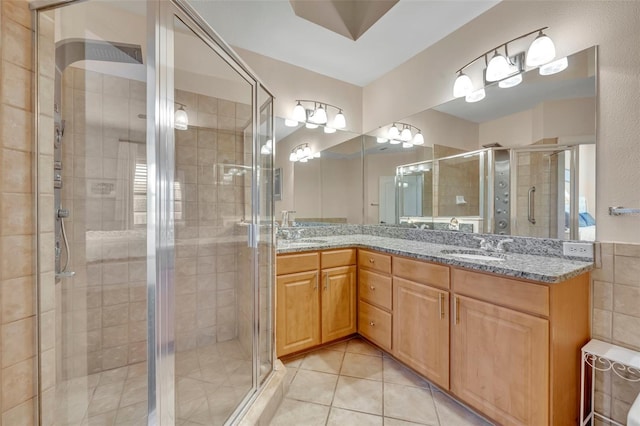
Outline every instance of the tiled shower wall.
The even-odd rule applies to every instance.
[[[32,424],[34,420],[36,399],[36,347],[35,343],[36,315],[34,264],[34,209],[32,156],[33,152],[32,128],[34,107],[32,99],[33,52],[31,15],[26,1],[3,1],[0,6],[1,68],[0,144],[0,315],[1,324],[0,343],[1,363],[0,376],[1,392],[0,405],[1,423],[5,425]]]
[[[597,243],[596,248],[596,269],[592,272],[593,294],[592,337],[635,350],[640,352],[640,244]],[[624,380],[613,374],[598,374],[596,382],[596,408],[621,423],[626,423],[626,415],[632,402],[640,392],[640,382],[632,383]]]

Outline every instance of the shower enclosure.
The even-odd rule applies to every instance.
[[[274,258],[273,223],[273,97],[255,76],[185,1],[41,1],[36,8],[37,79],[37,137],[39,410],[41,425],[115,424],[120,425],[233,424],[245,412],[269,378],[273,368],[272,282]]]

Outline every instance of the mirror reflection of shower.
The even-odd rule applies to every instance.
[[[69,270],[71,255],[70,245],[67,231],[65,227],[65,219],[70,218],[71,212],[62,206],[62,190],[64,183],[62,174],[63,164],[62,146],[64,142],[65,121],[62,116],[62,86],[63,72],[69,65],[81,61],[94,61],[139,64],[143,63],[141,45],[75,38],[70,38],[56,42],[55,53],[55,59],[56,63],[54,89],[54,204],[55,230],[55,266],[56,278],[67,278],[75,276],[75,272]]]

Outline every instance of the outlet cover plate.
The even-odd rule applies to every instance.
[[[594,247],[593,243],[573,242],[563,242],[563,255],[568,256],[589,258],[593,259],[594,255]]]

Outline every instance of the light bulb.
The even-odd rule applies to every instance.
[[[296,162],[298,160],[297,156],[295,152],[291,152],[289,159],[289,161],[294,162]]]
[[[424,144],[424,138],[421,132],[419,131],[414,137],[412,141],[412,144],[415,145],[420,145]]]
[[[498,83],[499,88],[508,88],[516,86],[522,82],[522,74],[518,74],[514,76],[503,80]]]
[[[187,113],[184,109],[182,105],[181,105],[179,109],[175,111],[174,118],[174,128],[178,130],[187,130],[188,128],[189,121]]]
[[[502,55],[498,54],[496,50],[494,55],[488,64],[486,71],[485,79],[490,82],[501,80],[510,74],[510,65],[506,58]]]
[[[311,155],[311,148],[308,146],[306,146],[303,150],[303,156],[306,157],[310,157]]]
[[[318,125],[316,124],[310,123],[306,123],[305,126],[308,129],[314,129],[318,128]]]
[[[407,142],[402,142],[402,148],[411,148],[413,145],[411,143]]]
[[[297,148],[296,151],[296,156],[299,160],[300,159],[304,157],[304,150],[301,148]]]
[[[470,78],[465,74],[460,71],[460,72],[454,83],[453,96],[457,98],[465,96],[473,91],[473,86]]]
[[[331,127],[325,126],[324,129],[324,133],[329,134],[335,133],[336,131],[336,129]]]
[[[568,61],[566,56],[562,58],[544,65],[540,66],[539,70],[539,74],[544,76],[558,73],[562,71],[568,67]]]
[[[326,124],[327,122],[327,115],[325,110],[322,105],[321,103],[315,110],[311,116],[310,115],[310,120],[315,123],[318,124]]]
[[[285,119],[284,124],[287,127],[296,127],[299,123],[298,121],[289,119]]]
[[[305,108],[301,105],[300,101],[298,101],[297,105],[294,107],[292,115],[293,119],[299,122],[305,122],[307,117],[306,116],[306,112]]]
[[[388,135],[387,135],[389,139],[395,139],[399,137],[400,133],[399,129],[396,127],[395,122],[390,129],[388,131]]]
[[[344,115],[341,109],[337,115],[336,115],[334,119],[333,126],[337,129],[342,129],[346,127],[346,120]]]
[[[553,60],[556,53],[553,41],[541,31],[528,49],[526,57],[526,65],[532,67],[543,65]]]
[[[469,94],[465,97],[466,102],[471,103],[477,102],[485,98],[486,94],[484,88],[475,91]]]
[[[381,144],[389,142],[389,139],[381,137],[377,137],[376,139],[377,143],[380,143]]]
[[[413,136],[409,127],[405,127],[402,131],[400,137],[403,142],[407,142],[412,139],[412,135]]]

